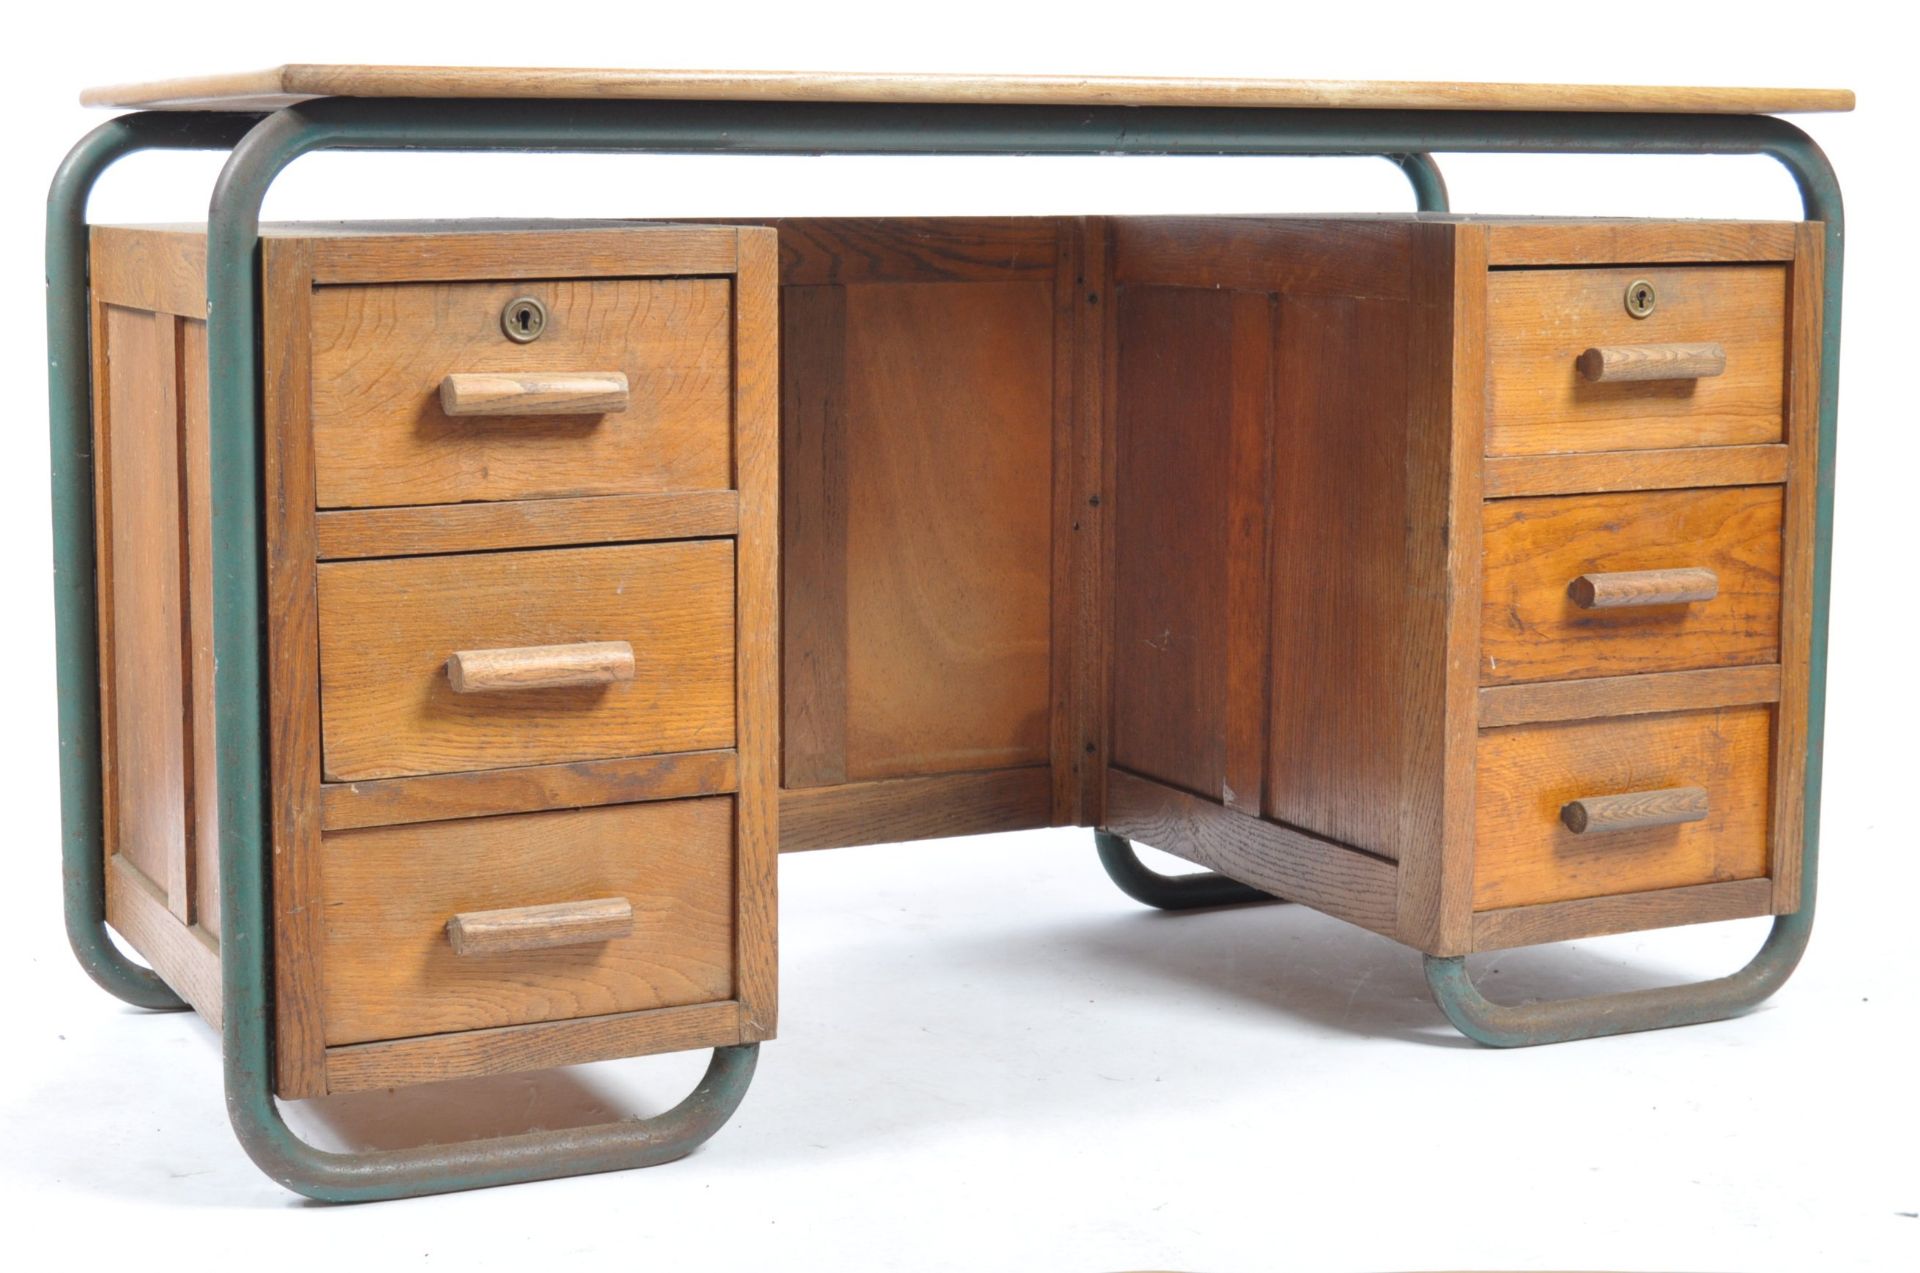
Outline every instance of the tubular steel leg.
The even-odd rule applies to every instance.
[[[1171,876],[1153,870],[1142,863],[1130,841],[1105,830],[1095,830],[1096,852],[1109,877],[1127,896],[1143,904],[1165,910],[1178,910],[1285,901],[1264,891],[1217,873],[1202,872]]]
[[[1447,212],[1450,206],[1447,188],[1443,177],[1431,154],[1423,152],[1390,155],[1386,157],[1402,169],[1414,189],[1417,209],[1424,212]]]
[[[185,113],[170,115],[139,115],[110,120],[79,141],[58,169],[49,189],[46,240],[50,443],[52,482],[59,788],[61,805],[64,916],[70,944],[81,966],[106,990],[132,1005],[157,1010],[178,1010],[187,1005],[150,970],[128,960],[110,940],[105,924],[102,755],[97,598],[86,206],[90,192],[103,171],[125,155],[145,149],[227,149],[235,143],[255,117]]]

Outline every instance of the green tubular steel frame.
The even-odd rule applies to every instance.
[[[1428,960],[1428,979],[1444,1011],[1465,1033],[1492,1045],[1541,1042],[1718,1017],[1760,1001],[1790,975],[1810,931],[1816,869],[1830,566],[1843,226],[1839,189],[1826,158],[1800,130],[1773,117],[810,104],[334,99],[307,102],[266,115],[142,113],[111,120],[81,142],[57,174],[49,198],[48,277],[64,891],[69,933],[82,964],[107,990],[144,1007],[181,1006],[151,973],[122,958],[103,930],[97,644],[86,308],[86,199],[102,170],[140,149],[232,149],[210,202],[208,250],[216,726],[222,913],[223,1056],[228,1108],[241,1144],[267,1174],[308,1197],[340,1201],[398,1197],[646,1165],[682,1156],[724,1124],[743,1097],[755,1064],[755,1046],[717,1048],[705,1079],[683,1103],[656,1118],[409,1150],[331,1154],[298,1140],[273,1100],[264,582],[258,226],[261,203],[274,178],[297,157],[322,149],[767,154],[1366,155],[1390,157],[1407,172],[1424,206],[1444,206],[1444,189],[1430,152],[1769,154],[1798,181],[1808,218],[1825,222],[1826,264],[1803,910],[1780,919],[1749,968],[1717,983],[1523,1008],[1500,1008],[1479,997],[1459,960]]]

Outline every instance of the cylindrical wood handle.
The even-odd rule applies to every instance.
[[[1679,568],[1649,571],[1582,574],[1569,584],[1568,595],[1582,609],[1597,609],[1680,604],[1713,600],[1717,596],[1718,580],[1714,570],[1703,568]]]
[[[446,935],[457,955],[486,955],[608,941],[630,935],[634,919],[630,902],[618,897],[455,914],[446,924]]]
[[[1574,834],[1602,834],[1703,821],[1709,814],[1708,791],[1698,787],[1679,787],[1606,796],[1585,797],[1568,802],[1561,810],[1562,823]]]
[[[1588,348],[1577,359],[1578,370],[1588,380],[1594,382],[1622,382],[1697,379],[1718,376],[1725,371],[1726,357],[1723,346],[1717,343],[1672,344],[1599,347]]]
[[[451,654],[445,665],[452,690],[461,693],[550,688],[594,686],[635,679],[635,660],[631,644],[623,641],[461,651]]]
[[[626,411],[629,405],[629,381],[623,372],[582,372],[518,374],[502,373],[456,373],[445,376],[440,391],[442,410],[448,416],[588,415]]]

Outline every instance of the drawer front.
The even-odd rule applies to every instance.
[[[733,799],[717,797],[330,833],[322,840],[320,954],[325,1042],[334,1045],[720,1001],[733,996]],[[565,939],[566,944],[516,949],[455,949],[449,922],[504,912],[507,926],[531,907],[562,908],[595,902],[600,916],[624,906],[631,916],[624,928],[520,924],[531,931],[504,946]]]
[[[734,743],[734,552],[731,540],[702,540],[596,548],[327,563],[318,568],[323,773],[332,782],[729,747]],[[582,667],[597,683],[556,685],[538,671]],[[606,652],[620,642],[631,648],[609,680]],[[570,646],[590,647],[580,654],[540,652]]]
[[[1780,486],[1506,499],[1485,505],[1481,680],[1483,685],[1772,663],[1779,661],[1783,496]],[[1710,572],[1712,597],[1702,597],[1703,573]]]
[[[1766,443],[1782,441],[1788,275],[1785,265],[1495,270],[1489,275],[1487,350],[1489,369],[1485,451],[1495,456]],[[1639,379],[1590,379],[1579,363],[1588,349],[1652,351],[1718,345],[1725,362],[1718,374],[1700,375],[1699,359],[1672,354],[1627,355],[1641,375],[1664,364],[1677,378]],[[1654,309],[1642,319],[1627,311],[1628,288],[1643,280],[1653,288]]]
[[[1487,730],[1478,743],[1474,907],[1483,910],[1763,877],[1768,873],[1772,714],[1768,705]],[[1581,833],[1569,829],[1567,807],[1576,803],[1591,815]]]
[[[468,501],[728,488],[732,480],[732,300],[730,280],[673,278],[326,286],[315,289],[312,302],[312,421],[317,503],[320,508],[435,504]],[[481,372],[533,377],[583,373],[624,374],[628,384],[626,408],[571,414],[448,414],[440,396],[447,377]],[[527,344],[510,340],[502,326],[508,304],[529,296],[545,307],[545,329]]]

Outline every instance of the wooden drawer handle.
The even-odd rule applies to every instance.
[[[1607,796],[1585,797],[1567,803],[1561,810],[1561,821],[1573,834],[1601,834],[1702,821],[1709,815],[1708,791],[1697,787],[1679,787]]]
[[[455,914],[446,924],[447,937],[456,955],[486,955],[609,941],[630,935],[633,925],[632,907],[626,899],[618,897]]]
[[[466,693],[601,685],[635,679],[635,660],[631,644],[624,641],[461,651],[451,654],[446,663],[447,676],[454,692]]]
[[[1717,596],[1718,580],[1714,570],[1703,568],[1681,568],[1649,571],[1582,574],[1570,583],[1567,594],[1582,610],[1681,604],[1713,600]]]
[[[1718,376],[1725,371],[1726,357],[1723,346],[1717,343],[1675,344],[1598,347],[1588,348],[1577,359],[1578,370],[1588,380],[1594,382],[1626,382],[1697,379]]]
[[[629,405],[629,381],[624,373],[617,372],[518,374],[500,373],[459,373],[446,375],[440,387],[441,408],[447,416],[589,415],[626,411]]]

